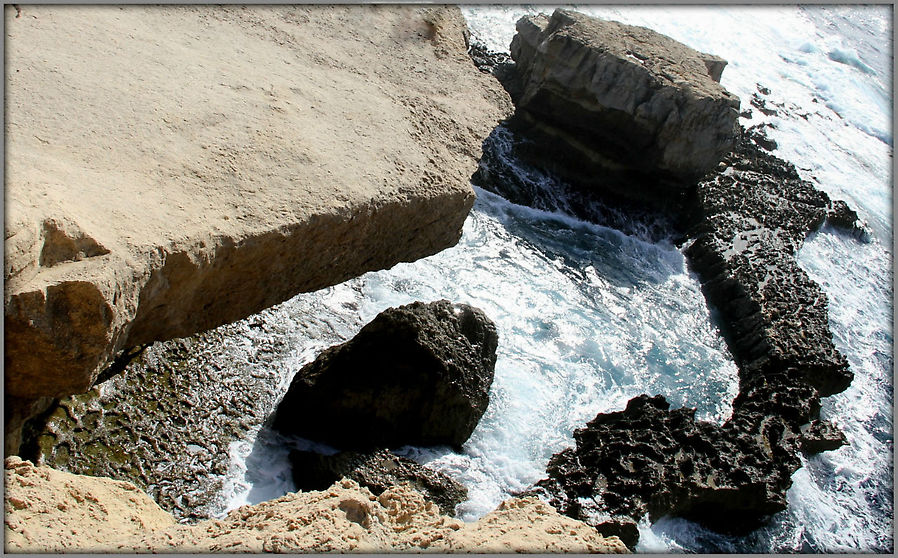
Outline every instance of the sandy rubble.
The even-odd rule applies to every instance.
[[[559,514],[538,498],[509,499],[474,524],[441,515],[437,507],[407,485],[393,486],[378,497],[346,478],[323,491],[291,493],[277,499],[232,510],[224,519],[214,519],[191,525],[181,525],[130,483],[66,473],[13,457],[6,460],[5,536],[7,552],[422,552],[567,552],[571,553],[626,552],[625,546],[615,537],[603,538],[591,527]]]

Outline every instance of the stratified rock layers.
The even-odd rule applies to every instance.
[[[510,49],[524,88],[516,102],[518,127],[540,136],[540,144],[552,153],[543,165],[590,189],[613,182],[629,182],[640,177],[678,181],[697,179],[712,168],[733,145],[740,100],[717,83],[726,61],[694,50],[652,30],[594,18],[568,10],[557,9],[549,19],[544,16],[525,17],[520,20]],[[675,191],[676,182],[666,185]]]
[[[492,79],[477,72],[465,54],[464,21],[458,9],[371,6],[363,7],[41,7],[31,6],[19,18],[11,7],[5,11],[7,36],[6,137],[5,381],[8,404],[27,416],[35,400],[85,391],[119,350],[153,341],[183,336],[249,315],[295,294],[334,284],[368,271],[427,256],[455,243],[474,197],[467,181],[480,153],[480,142],[511,108],[506,95]],[[15,430],[16,418],[7,413],[7,431]]]
[[[470,436],[487,407],[497,357],[498,335],[494,324],[480,309],[442,300],[426,304],[419,302],[383,311],[348,342],[325,350],[315,360],[297,372],[273,419],[273,427],[285,433],[296,434],[340,448],[372,449],[379,446],[426,445],[446,444],[460,447]]]

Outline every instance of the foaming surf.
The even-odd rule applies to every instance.
[[[682,253],[650,222],[639,220],[607,227],[575,218],[563,197],[552,196],[554,178],[527,176],[546,194],[542,209],[520,206],[482,189],[457,246],[425,259],[361,277],[322,291],[301,295],[267,312],[266,319],[282,323],[291,340],[282,356],[277,389],[281,395],[295,372],[325,348],[350,338],[386,307],[444,298],[481,307],[496,323],[500,334],[499,354],[489,408],[461,454],[446,448],[399,447],[398,452],[450,474],[469,488],[469,499],[457,509],[463,520],[474,520],[544,476],[549,456],[572,444],[572,432],[600,412],[620,410],[630,398],[642,393],[666,395],[672,405],[698,407],[697,417],[721,423],[730,415],[738,374],[695,279],[688,271]],[[733,537],[711,532],[689,521],[673,518],[640,523],[639,552],[824,552],[892,550],[892,274],[890,50],[880,45],[890,37],[891,10],[886,7],[636,7],[580,6],[580,11],[653,29],[730,61],[721,81],[752,113],[742,125],[768,124],[767,134],[778,143],[774,154],[795,164],[801,175],[837,199],[845,199],[873,229],[872,242],[864,243],[826,228],[811,237],[799,254],[799,263],[829,296],[831,326],[837,347],[847,356],[856,377],[849,390],[823,400],[822,414],[845,431],[850,445],[808,459],[794,476],[786,510],[749,536]],[[336,450],[260,428],[233,447],[223,510],[276,497],[293,490],[287,454],[292,447],[328,452]],[[475,37],[494,50],[507,52],[517,18],[528,13],[551,12],[554,7],[479,6],[462,8]],[[756,94],[773,112],[766,115],[750,103]]]

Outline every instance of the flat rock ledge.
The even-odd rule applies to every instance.
[[[377,496],[349,479],[340,481],[322,491],[292,493],[274,500],[233,510],[226,517],[191,525],[180,525],[131,483],[64,473],[12,457],[5,461],[5,550],[9,552],[177,552],[181,553],[236,552],[395,552],[480,553],[507,552],[626,553],[627,549],[616,537],[600,537],[592,527],[561,515],[536,498],[510,499],[475,523],[467,524],[439,513],[437,507],[407,485],[393,486]]]
[[[373,270],[424,257],[454,244],[475,197],[467,181],[479,158],[481,141],[512,108],[503,88],[472,66],[466,52],[464,19],[456,8],[377,6],[304,6],[26,7],[20,14],[10,6],[5,9],[9,77],[6,89],[5,368],[7,452],[16,450],[20,422],[55,398],[87,390],[121,350],[155,341],[184,336],[247,316],[301,292],[315,290]]]

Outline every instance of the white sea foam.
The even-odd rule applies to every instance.
[[[618,410],[639,393],[664,394],[674,406],[696,406],[700,417],[720,422],[728,416],[736,389],[736,369],[712,321],[697,282],[687,271],[682,254],[666,241],[655,242],[552,212],[518,206],[481,190],[459,245],[435,256],[362,277],[323,291],[299,296],[271,311],[266,319],[283,322],[292,342],[283,356],[278,391],[283,394],[292,374],[325,347],[348,339],[385,307],[443,298],[480,306],[497,324],[501,342],[489,409],[460,455],[445,448],[403,448],[399,451],[454,476],[469,487],[469,499],[457,510],[466,521],[477,518],[544,475],[548,457],[572,443],[572,431],[600,412]],[[874,242],[864,245],[828,229],[810,239],[800,255],[800,264],[828,292],[835,343],[848,357],[856,377],[848,391],[824,400],[823,414],[844,429],[852,445],[811,458],[793,478],[788,510],[774,517],[770,525],[746,537],[722,537],[685,520],[669,518],[641,526],[640,551],[826,551],[891,549],[892,486],[891,187],[891,97],[879,46],[869,44],[888,40],[890,12],[886,8],[708,7],[630,7],[584,6],[582,11],[656,29],[694,47],[730,60],[722,81],[748,108],[759,83],[771,91],[765,98],[780,114],[766,117],[756,110],[743,124],[771,123],[769,135],[779,143],[776,154],[795,163],[802,175],[855,207],[876,233]],[[265,428],[233,446],[227,493],[230,508],[267,499],[293,489],[287,456],[290,447],[310,448],[310,442],[283,438]],[[507,50],[518,16],[555,9],[475,6],[463,9],[474,35],[495,50]]]

